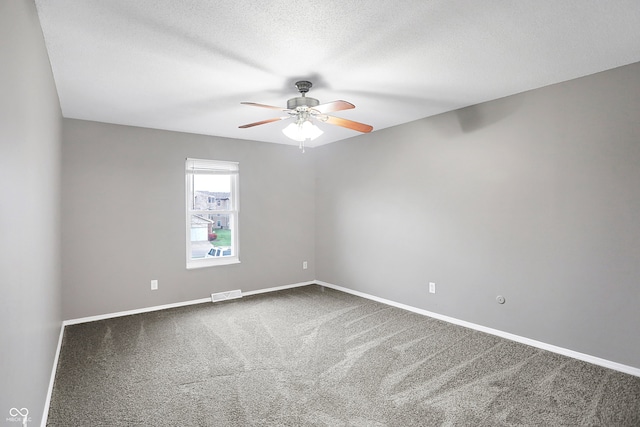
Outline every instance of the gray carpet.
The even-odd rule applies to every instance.
[[[49,414],[48,426],[564,426],[640,426],[640,378],[621,373],[315,285],[214,304],[203,304],[76,325],[66,327]]]

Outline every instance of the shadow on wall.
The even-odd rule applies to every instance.
[[[466,107],[455,111],[460,128],[464,133],[471,133],[492,125],[504,119],[520,109],[524,98],[520,96],[513,96],[487,103]]]

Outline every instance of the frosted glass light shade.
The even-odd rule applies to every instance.
[[[315,139],[323,133],[323,131],[312,123],[307,120],[299,124],[298,122],[292,123],[283,129],[283,133],[288,137],[296,141],[313,140]]]
[[[296,123],[291,123],[281,131],[289,138],[293,140],[299,141],[303,141],[304,137],[302,136],[301,127]]]
[[[302,132],[306,139],[313,140],[323,134],[323,131],[318,127],[309,121],[305,121],[302,125]]]

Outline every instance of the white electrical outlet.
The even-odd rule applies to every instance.
[[[433,282],[429,282],[429,292],[435,294],[436,292],[436,284]]]
[[[157,290],[158,288],[158,280],[151,280],[151,290]]]
[[[302,267],[303,269],[307,269],[308,268],[308,264],[307,261],[303,261]]]

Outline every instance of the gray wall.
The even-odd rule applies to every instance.
[[[314,262],[315,199],[313,160],[309,153],[303,154],[295,147],[65,119],[63,125],[63,214],[63,316],[68,319],[160,305],[209,297],[211,293],[237,289],[248,291],[308,281],[315,279]],[[240,264],[188,270],[185,266],[185,193],[184,161],[186,157],[236,161],[240,162]],[[151,279],[159,279],[159,290],[150,291]],[[310,262],[307,270],[302,269],[303,260]]]
[[[60,239],[59,235],[60,201],[60,142],[61,112],[35,7],[32,1],[13,0],[0,2],[0,280],[0,419],[3,424],[12,407],[28,408],[33,425],[39,423],[43,410],[61,325],[60,296]]]
[[[40,420],[62,318],[74,318],[202,298],[213,292],[241,288],[245,291],[317,279],[640,368],[640,290],[640,166],[640,63],[310,150],[304,156],[294,147],[69,120],[64,120],[62,241],[63,289],[60,278],[60,109],[35,8],[29,0],[0,1],[0,201],[0,287],[2,302],[0,317],[0,416],[7,417],[10,407],[27,407],[34,423]],[[241,264],[187,271],[184,267],[184,188],[183,161],[186,156],[240,161],[241,169]],[[438,294],[427,294],[427,281],[438,282]],[[160,290],[150,291],[150,279],[159,279]],[[508,298],[504,306],[494,303],[497,293]],[[309,270],[300,269],[303,260],[309,261]]]
[[[384,130],[316,149],[316,269],[317,279],[423,309],[640,368],[640,94],[640,63]],[[428,294],[428,281],[437,282],[437,294]],[[505,295],[506,305],[496,304],[496,295]]]

